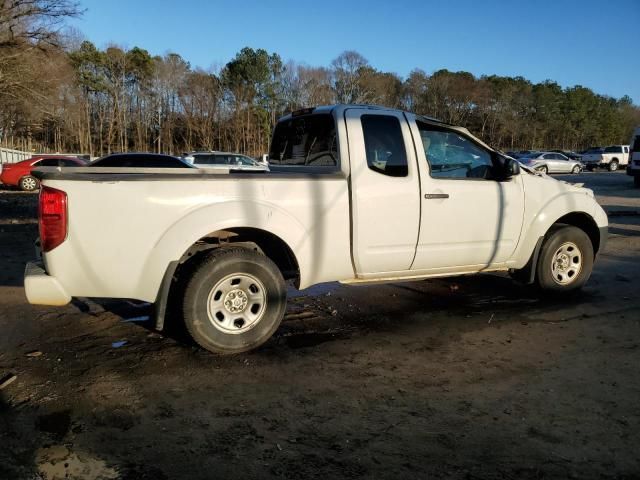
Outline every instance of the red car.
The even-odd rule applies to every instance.
[[[9,163],[3,164],[0,173],[0,183],[13,186],[17,186],[24,191],[33,191],[39,189],[39,181],[31,175],[31,170],[38,167],[51,166],[62,166],[66,167],[79,166],[86,166],[85,162],[75,157],[55,156],[36,156],[29,159],[13,164]]]

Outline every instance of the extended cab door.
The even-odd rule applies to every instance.
[[[500,160],[497,155],[462,132],[439,124],[424,122],[418,118],[411,126],[415,138],[422,185],[422,206],[420,235],[413,270],[429,273],[473,272],[508,260],[516,248],[522,227],[524,211],[524,193],[521,174],[501,182],[496,176]]]
[[[350,181],[352,205],[352,255],[357,275],[370,273],[408,271],[413,261],[418,237],[420,217],[420,188],[415,153],[407,120],[401,112],[356,108],[350,108],[345,111],[351,174]]]

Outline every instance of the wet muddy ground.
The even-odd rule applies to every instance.
[[[640,478],[640,192],[623,173],[598,173],[560,178],[587,183],[610,214],[611,236],[585,291],[575,298],[551,301],[538,298],[531,289],[514,284],[506,276],[494,275],[360,287],[324,285],[307,292],[293,292],[287,316],[274,338],[255,353],[219,358],[197,348],[178,332],[169,335],[156,333],[144,320],[149,308],[133,303],[81,300],[60,309],[27,305],[22,286],[23,264],[33,257],[33,241],[36,236],[35,195],[0,189],[0,384],[8,382],[0,391],[0,479],[104,478],[108,479],[313,478],[487,478],[491,479],[594,478]]]

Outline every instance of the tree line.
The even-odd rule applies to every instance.
[[[246,47],[221,68],[213,72],[195,68],[176,52],[155,57],[142,47],[126,49],[113,44],[101,50],[92,43],[59,34],[62,19],[82,13],[74,0],[0,0],[0,144],[7,146],[40,151],[81,152],[96,156],[125,151],[150,151],[177,154],[192,150],[230,150],[257,156],[267,151],[272,128],[281,115],[303,107],[337,103],[375,104],[405,109],[466,127],[488,143],[506,150],[559,148],[580,149],[596,145],[626,143],[634,126],[640,123],[640,110],[629,97],[616,98],[600,95],[583,86],[563,88],[552,80],[534,84],[525,78],[492,75],[477,77],[470,73],[440,70],[430,74],[416,68],[406,78],[376,69],[359,52],[344,51],[327,66],[311,66],[283,60],[279,54]]]

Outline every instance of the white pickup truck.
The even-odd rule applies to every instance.
[[[591,153],[586,151],[581,160],[588,170],[592,170],[598,167],[605,168],[611,171],[615,171],[619,169],[619,167],[628,165],[629,160],[629,145],[614,145],[606,147],[601,151]]]
[[[411,280],[507,270],[526,283],[535,283],[542,289],[563,293],[580,288],[590,276],[594,260],[607,238],[607,217],[590,190],[535,173],[484,144],[464,129],[410,113],[377,107],[340,105],[300,110],[281,119],[275,129],[269,156],[271,172],[226,172],[191,169],[43,168],[34,174],[42,181],[39,222],[42,259],[26,266],[25,287],[28,300],[34,304],[65,305],[74,297],[102,297],[135,299],[155,303],[157,329],[163,327],[168,302],[176,302],[189,332],[202,347],[221,354],[251,350],[266,341],[278,327],[285,311],[287,279],[300,289],[323,282],[338,281],[349,284]]]

